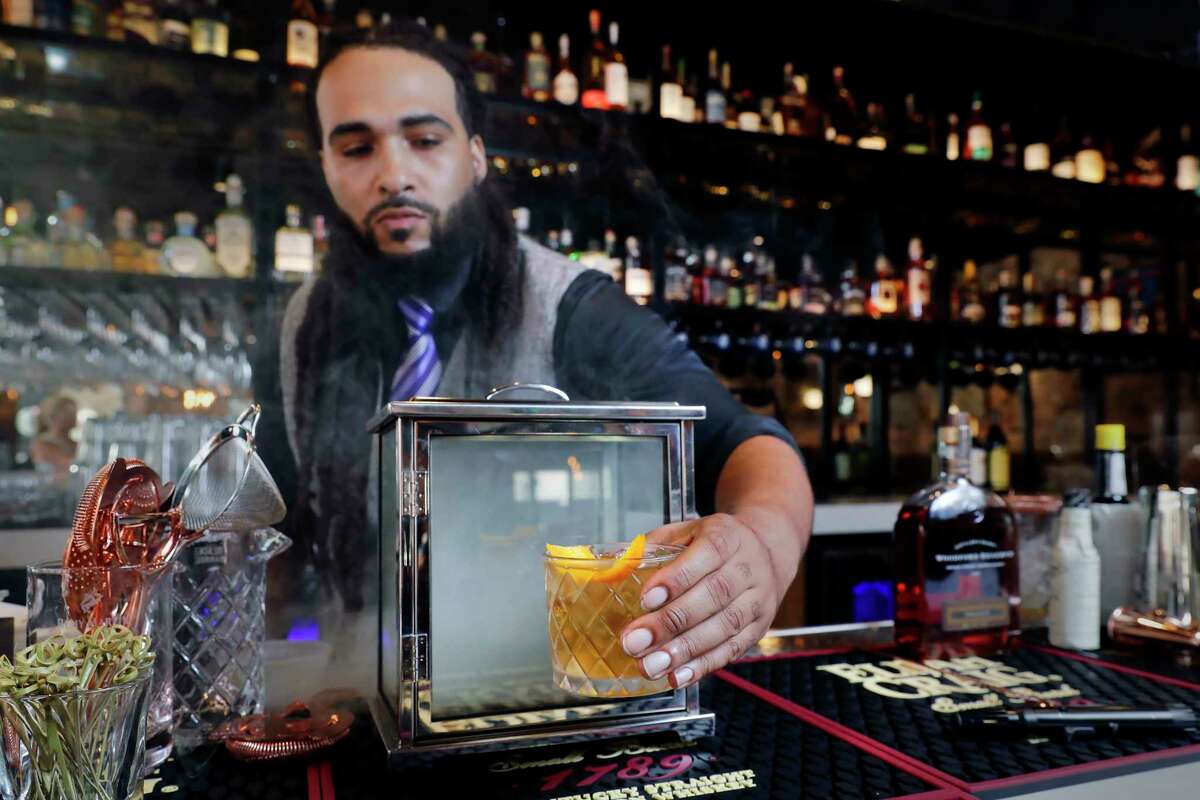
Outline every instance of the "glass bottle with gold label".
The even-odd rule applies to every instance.
[[[109,253],[113,270],[117,272],[137,273],[144,271],[144,247],[137,237],[137,217],[134,211],[127,207],[120,207],[114,214],[114,223],[115,239],[109,244]]]

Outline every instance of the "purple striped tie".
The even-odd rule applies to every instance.
[[[416,397],[432,397],[441,379],[442,367],[430,329],[433,318],[433,309],[420,298],[408,297],[400,300],[398,306],[408,327],[408,350],[403,361],[394,373],[389,399],[393,401],[406,401]]]

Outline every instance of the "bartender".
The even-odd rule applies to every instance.
[[[653,530],[650,541],[687,545],[681,556],[647,582],[641,598],[646,613],[623,631],[622,643],[650,679],[668,675],[673,686],[688,685],[740,656],[764,634],[797,570],[810,533],[813,501],[804,465],[788,432],[774,420],[747,412],[655,313],[634,305],[610,279],[516,234],[509,209],[488,174],[488,157],[480,132],[485,110],[465,56],[411,22],[333,36],[312,79],[308,111],[324,177],[337,209],[324,273],[295,291],[285,314],[280,341],[280,383],[288,439],[296,461],[297,498],[292,511],[294,528],[309,532],[308,552],[332,576],[347,608],[361,608],[365,566],[370,448],[359,432],[384,402],[422,396],[482,397],[490,388],[515,382],[558,385],[576,399],[670,401],[707,406],[707,418],[695,428],[699,518]]]

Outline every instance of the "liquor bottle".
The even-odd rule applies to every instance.
[[[259,35],[256,25],[257,20],[248,8],[236,8],[231,16],[230,35],[230,51],[231,57],[237,60],[252,63],[257,63],[261,60]]]
[[[1140,504],[1131,502],[1126,469],[1126,428],[1119,424],[1102,424],[1095,427],[1095,460],[1094,488],[1091,505],[1093,536],[1101,561],[1100,591],[1101,595],[1100,625],[1114,608],[1138,601],[1134,567],[1145,557],[1145,524]]]
[[[1099,300],[1094,295],[1094,279],[1090,276],[1080,276],[1079,283],[1079,328],[1082,334],[1095,334],[1101,331]]]
[[[857,267],[854,261],[850,261],[842,272],[839,284],[839,293],[837,301],[837,311],[844,317],[863,316],[865,312],[865,295],[861,287],[857,273]]]
[[[1002,328],[1017,328],[1021,326],[1022,316],[1022,304],[1013,273],[1007,268],[1002,268],[999,274],[998,287],[994,295],[992,313],[997,325]]]
[[[626,239],[625,246],[626,250],[624,276],[624,286],[626,294],[634,300],[638,305],[648,305],[653,296],[654,290],[652,272],[643,265],[638,239],[631,236]]]
[[[163,271],[163,264],[162,251],[166,237],[165,225],[160,220],[149,220],[144,224],[145,240],[143,251],[143,262],[141,272],[149,274],[156,274]]]
[[[728,100],[721,83],[717,49],[709,50],[708,59],[708,78],[705,96],[705,121],[709,124],[723,125],[726,119]]]
[[[983,115],[981,93],[977,91],[973,98],[971,106],[971,113],[967,123],[965,156],[968,160],[987,161],[992,160],[994,149],[992,132]]]
[[[1075,157],[1075,177],[1078,181],[1094,184],[1101,184],[1105,182],[1106,164],[1104,154],[1098,149],[1092,136],[1085,134],[1081,139],[1081,146]]]
[[[607,107],[612,110],[625,110],[629,104],[629,83],[628,68],[621,53],[618,48],[619,30],[618,22],[612,21],[609,26],[609,39],[610,43],[604,68],[604,79]]]
[[[336,4],[336,0],[322,0],[320,10],[317,21],[319,40],[319,51],[329,40],[337,23]]]
[[[560,231],[560,253],[571,260],[578,260],[579,254],[574,245],[573,231],[569,228],[565,227]]]
[[[471,42],[472,48],[469,54],[469,59],[476,89],[483,94],[495,94],[497,90],[497,76],[495,59],[486,51],[487,37],[485,33],[478,31],[471,34]]]
[[[1118,332],[1122,330],[1124,317],[1121,299],[1115,289],[1113,272],[1110,268],[1101,269],[1101,279],[1099,301],[1099,319],[1101,332]]]
[[[840,65],[833,68],[834,93],[829,108],[829,126],[826,131],[826,138],[840,145],[851,145],[856,138],[858,123],[857,109],[853,97],[844,82],[845,74],[844,68]]]
[[[741,273],[742,277],[742,305],[747,308],[757,308],[761,302],[763,281],[766,267],[766,255],[757,244],[753,250],[748,250],[743,253]]]
[[[688,260],[689,254],[686,246],[681,239],[674,247],[668,249],[665,260],[663,296],[666,303],[681,304],[688,303],[691,298],[692,275],[688,271]]]
[[[1092,503],[1109,504],[1129,504],[1131,499],[1128,486],[1125,451],[1125,426],[1120,424],[1102,424],[1095,427],[1096,466],[1095,471],[1095,490],[1092,497]]]
[[[1070,293],[1066,271],[1061,269],[1055,272],[1055,286],[1051,296],[1050,311],[1053,326],[1059,329],[1070,330],[1078,327],[1079,321],[1078,304],[1075,297]]]
[[[547,248],[555,252],[560,252],[561,250],[560,235],[558,229],[551,229],[546,232],[546,236],[544,244]]]
[[[575,105],[579,99],[579,81],[571,66],[568,34],[561,34],[559,41],[559,58],[558,71],[554,78],[553,85],[553,95],[556,102],[568,106]]]
[[[823,277],[816,268],[814,259],[811,254],[805,253],[802,257],[802,270],[799,283],[802,288],[802,301],[798,310],[808,314],[823,315],[829,312],[833,306],[833,300],[830,294],[823,286]]]
[[[966,414],[953,414],[937,434],[941,473],[935,483],[910,497],[902,507],[895,526],[893,546],[896,599],[896,643],[903,652],[924,659],[988,653],[1005,647],[1019,632],[1019,582],[1016,521],[1004,500],[993,492],[972,484],[967,478],[970,448],[970,429]]]
[[[311,231],[303,227],[301,210],[298,205],[290,204],[286,207],[285,225],[277,230],[275,240],[275,270],[279,276],[287,278],[303,278],[314,271],[315,245]]]
[[[319,60],[319,33],[317,25],[317,15],[310,0],[292,0],[289,20],[287,25],[286,62],[289,67],[315,69]]]
[[[524,55],[524,67],[522,77],[522,97],[539,102],[547,102],[551,95],[551,65],[550,58],[544,46],[544,42],[541,32],[534,31],[530,35],[530,46]]]
[[[726,109],[725,127],[729,129],[737,129],[737,116],[738,116],[736,100],[731,89],[731,64],[727,61],[722,64],[721,75],[721,84],[722,90],[727,100]]]
[[[206,0],[204,6],[193,17],[191,27],[191,44],[193,52],[199,54],[209,54],[221,57],[227,57],[229,52],[229,37],[230,31],[228,14],[220,7],[219,0]]]
[[[1007,439],[1002,428],[999,423],[999,415],[993,412],[986,440],[988,485],[994,492],[1001,493],[1008,492],[1011,487],[1011,459]]]
[[[142,244],[137,238],[137,217],[134,211],[127,207],[120,207],[114,214],[115,240],[109,244],[109,255],[112,268],[115,272],[134,273],[142,272],[144,268],[144,249]]]
[[[1106,167],[1106,183],[1111,186],[1118,186],[1122,185],[1123,176],[1121,168],[1117,160],[1115,145],[1112,139],[1108,138],[1105,142],[1103,150]]]
[[[218,264],[227,276],[234,278],[249,278],[253,273],[253,228],[250,218],[243,208],[244,188],[242,181],[238,175],[232,173],[226,180],[226,193],[227,207],[216,217],[216,258]]]
[[[1045,299],[1038,289],[1035,274],[1031,271],[1025,273],[1022,277],[1022,300],[1021,323],[1024,327],[1041,327],[1046,324]]]
[[[124,12],[123,3],[115,0],[108,7],[105,17],[105,38],[111,41],[125,41]]]
[[[64,212],[64,223],[65,239],[62,246],[62,255],[61,262],[63,267],[92,271],[107,269],[110,265],[108,255],[99,239],[88,228],[88,219],[86,211],[80,204],[74,204]]]
[[[774,256],[764,253],[760,274],[762,279],[756,307],[763,310],[776,311],[786,308],[788,296],[787,287],[779,282],[777,274],[777,265]]]
[[[73,0],[71,7],[71,31],[77,35],[103,38],[106,34],[106,13],[99,0]]]
[[[373,12],[365,3],[359,7],[355,14],[355,27],[359,29],[369,29],[375,27],[375,21]]]
[[[722,261],[722,273],[725,283],[725,306],[731,309],[742,308],[745,304],[746,275],[753,260],[752,254],[744,253],[739,266],[731,259]]]
[[[679,121],[690,123],[695,122],[697,106],[697,87],[693,78],[687,80],[686,65],[686,59],[680,59],[678,63],[678,80],[684,88],[680,103],[680,112]]]
[[[905,120],[902,137],[902,150],[906,153],[916,155],[928,155],[933,149],[931,139],[931,127],[923,114],[919,113],[916,109],[914,95],[910,93],[905,96]]]
[[[715,307],[727,307],[730,295],[730,287],[734,284],[735,278],[734,273],[736,269],[734,259],[726,253],[722,253],[716,262],[717,266],[714,274],[710,277],[709,286],[709,303]],[[734,296],[740,300],[740,292],[735,289]]]
[[[125,41],[153,45],[158,43],[159,30],[157,8],[153,0],[123,0],[123,22],[125,30]]]
[[[195,234],[198,220],[194,213],[182,210],[175,215],[176,234],[170,238],[162,245],[161,263],[167,272],[182,277],[214,277],[220,274],[209,249]]]
[[[964,264],[963,270],[952,300],[954,319],[975,324],[983,323],[987,318],[987,311],[983,302],[977,275],[977,267],[973,260],[968,259]]]
[[[35,20],[34,0],[5,0],[2,6],[4,23],[9,25],[25,27],[35,27],[36,19]]]
[[[1044,125],[1038,124],[1033,127],[1033,140],[1026,145],[1023,151],[1023,166],[1026,171],[1047,171],[1051,169],[1052,163],[1050,139],[1045,134]],[[1041,116],[1035,113],[1035,119]]]
[[[903,305],[903,283],[896,277],[894,269],[887,257],[881,253],[875,258],[874,275],[869,286],[869,294],[866,304],[866,313],[874,319],[897,317]]]
[[[1000,127],[999,140],[999,161],[1002,166],[1009,169],[1017,169],[1020,153],[1020,149],[1015,139],[1011,125],[1007,122],[1003,122]]]
[[[1070,180],[1076,178],[1076,167],[1075,156],[1076,152],[1073,146],[1065,117],[1061,117],[1059,127],[1050,148],[1051,174],[1058,178]]]
[[[583,75],[582,107],[592,109],[606,109],[608,100],[605,88],[605,67],[608,57],[607,49],[601,36],[601,12],[593,9],[589,14],[589,23],[592,39],[585,60]]]
[[[1177,160],[1175,184],[1178,190],[1195,193],[1200,186],[1200,160],[1197,156],[1191,140],[1191,126],[1186,124],[1181,127],[1180,134],[1180,154]]]
[[[885,120],[882,105],[870,101],[867,105],[867,114],[865,128],[857,139],[857,147],[864,149],[880,151],[887,149],[888,143]]]
[[[704,249],[703,262],[692,275],[690,295],[690,301],[693,305],[706,306],[711,304],[711,281],[716,272],[717,251],[714,246],[710,245]]]
[[[683,86],[678,80],[671,57],[671,50],[670,45],[664,45],[662,49],[662,58],[659,88],[659,114],[661,118],[676,120],[680,119],[683,91]]]
[[[908,317],[915,321],[931,321],[934,317],[934,310],[932,298],[932,274],[929,262],[924,259],[922,241],[914,236],[908,244],[909,263],[906,271],[905,292],[905,304]]]
[[[184,51],[191,49],[191,17],[190,10],[179,0],[160,0],[158,41],[159,45],[170,49]]]
[[[65,191],[59,189],[56,193],[56,210],[47,216],[45,228],[47,242],[50,249],[50,255],[51,263],[57,266],[62,264],[63,257],[62,250],[67,237],[66,230],[67,210],[76,204],[73,196]]]
[[[20,267],[44,267],[51,266],[52,257],[49,243],[36,231],[37,213],[31,201],[24,199],[17,199],[5,212],[5,224],[10,230],[7,246],[8,253],[7,260],[9,265]]]
[[[744,88],[737,96],[736,108],[737,112],[737,129],[749,132],[760,132],[762,128],[762,119],[760,109],[755,103],[753,94],[748,88]]]
[[[809,91],[809,79],[807,74],[798,74],[792,78],[790,91],[779,100],[785,109],[785,131],[790,135],[819,139],[824,137],[823,122],[823,115],[818,104]]]
[[[1161,188],[1165,182],[1161,146],[1162,135],[1160,128],[1154,128],[1139,141],[1133,152],[1130,170],[1126,173],[1125,184],[1150,188]]]
[[[1145,300],[1141,282],[1135,273],[1127,282],[1124,322],[1124,329],[1127,333],[1141,335],[1149,333],[1151,327],[1149,307]]]
[[[947,118],[947,131],[945,151],[946,160],[955,161],[959,160],[961,153],[961,146],[959,128],[959,119],[956,113],[950,113]]]

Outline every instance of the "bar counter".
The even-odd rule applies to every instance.
[[[1156,798],[1193,798],[1200,775],[1200,732],[1137,734],[1091,739],[979,739],[955,730],[931,705],[930,676],[909,663],[907,677],[890,650],[890,622],[775,631],[745,658],[702,683],[702,706],[717,713],[716,735],[691,741],[665,735],[443,757],[388,771],[384,751],[364,703],[351,701],[356,723],[345,740],[306,759],[253,763],[237,762],[217,744],[171,759],[145,781],[145,797],[248,799],[493,798],[500,800],[601,800],[719,796],[747,800],[764,798],[921,798],[932,800],[1049,797],[1125,798],[1150,789]],[[1095,653],[1068,652],[1047,646],[1044,635],[1034,631],[1005,653],[981,660],[952,661],[960,688],[980,678],[1008,697],[1027,692],[1138,705],[1184,704],[1200,712],[1200,665],[1184,663],[1166,651],[1106,647]],[[943,694],[934,702],[966,704],[979,698],[979,691]],[[868,681],[893,672],[896,680]],[[947,662],[939,662],[944,683]]]

